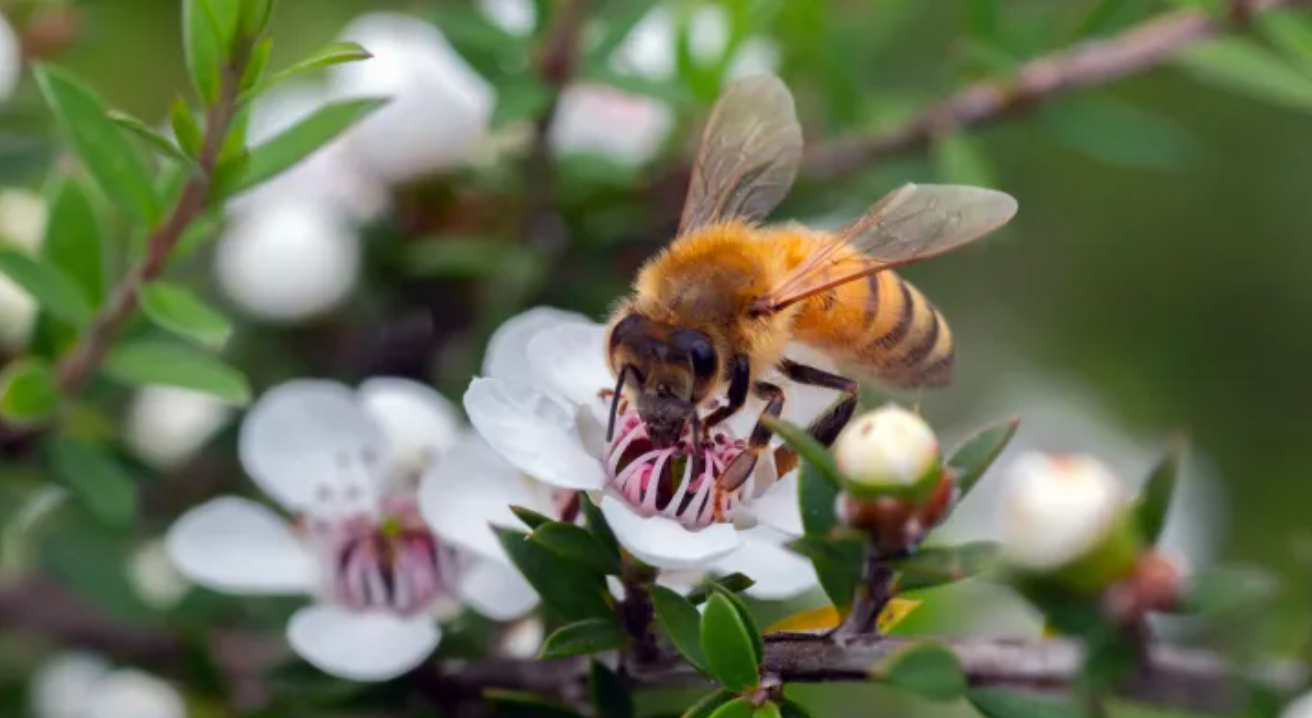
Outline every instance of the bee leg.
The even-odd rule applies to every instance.
[[[766,417],[778,418],[781,414],[785,398],[783,390],[777,385],[758,380],[753,386],[754,391],[758,397],[766,400],[767,404],[761,415],[762,420],[757,423],[748,440],[746,449],[731,461],[719,478],[720,485],[727,490],[733,490],[741,486],[752,472],[760,454],[768,446],[772,433],[763,420]]]
[[[844,399],[815,419],[808,431],[818,442],[825,446],[831,445],[841,431],[851,419],[857,406],[859,394],[859,384],[854,380],[785,359],[779,365],[780,370],[792,381],[802,384],[838,390],[844,394]]]
[[[730,382],[727,392],[727,404],[718,408],[706,417],[703,425],[708,429],[723,421],[739,411],[746,402],[748,391],[751,386],[750,360],[744,355],[737,355],[732,358],[728,370],[730,377]]]

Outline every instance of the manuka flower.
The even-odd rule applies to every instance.
[[[420,384],[398,379],[373,379],[356,391],[331,381],[295,380],[268,391],[244,418],[239,439],[241,462],[258,485],[295,517],[291,522],[260,503],[232,496],[219,497],[189,511],[174,524],[166,538],[170,556],[187,579],[218,591],[247,595],[309,594],[315,602],[295,612],[286,631],[291,647],[307,660],[328,673],[358,680],[385,680],[415,667],[436,647],[442,634],[437,621],[463,602],[493,619],[504,620],[520,616],[537,604],[534,592],[499,555],[467,550],[477,539],[455,544],[436,532],[422,519],[415,484],[420,472],[449,458],[457,459],[458,425],[453,408],[441,397]]]
[[[29,708],[33,718],[179,718],[186,718],[187,712],[183,697],[172,685],[152,675],[131,668],[115,668],[97,655],[77,652],[59,653],[37,668],[29,685]]]
[[[759,581],[752,593],[773,599],[797,594],[816,583],[810,565],[781,547],[788,536],[801,533],[795,472],[780,478],[770,452],[765,453],[745,485],[728,492],[715,479],[744,446],[743,438],[757,419],[761,408],[752,404],[710,433],[698,474],[689,457],[690,445],[654,450],[637,412],[623,401],[614,437],[606,441],[605,424],[614,379],[604,361],[604,327],[576,314],[539,307],[508,321],[491,340],[483,376],[474,380],[464,397],[466,412],[487,443],[518,469],[540,481],[561,489],[586,491],[601,495],[600,507],[624,549],[640,560],[663,569],[746,573]],[[792,391],[784,419],[803,422],[818,411],[816,400],[833,398]]]

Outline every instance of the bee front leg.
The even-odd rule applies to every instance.
[[[764,421],[765,417],[778,418],[782,411],[785,399],[784,391],[777,385],[762,381],[756,381],[753,386],[755,394],[768,402],[761,415],[762,420],[758,421],[748,440],[746,449],[731,462],[719,479],[721,486],[728,490],[735,490],[744,483],[754,468],[760,454],[768,446],[772,433]]]
[[[727,419],[740,410],[745,405],[751,382],[750,360],[744,355],[737,355],[732,358],[727,369],[730,381],[727,393],[727,404],[718,408],[708,415],[703,423],[704,427],[708,429]]]

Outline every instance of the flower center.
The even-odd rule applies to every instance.
[[[374,515],[359,514],[336,521],[318,520],[311,524],[311,533],[319,547],[327,578],[326,588],[333,600],[350,609],[359,611],[384,610],[409,616],[428,610],[441,598],[450,594],[457,568],[455,554],[431,533],[420,516],[414,498],[405,494],[386,497],[380,514]]]
[[[675,520],[692,529],[731,521],[734,512],[741,504],[739,489],[725,490],[716,480],[735,457],[743,451],[745,444],[723,425],[715,427],[703,441],[699,457],[695,457],[690,429],[686,427],[679,445],[666,448],[655,447],[641,418],[636,410],[622,402],[613,439],[607,446],[604,459],[611,484],[636,512],[645,516],[664,516]]]

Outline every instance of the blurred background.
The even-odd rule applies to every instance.
[[[538,13],[552,1],[281,0],[273,20],[275,68],[335,39],[358,40],[376,59],[299,78],[261,98],[250,121],[253,140],[275,134],[330,97],[393,95],[393,104],[277,181],[240,198],[177,275],[239,319],[224,357],[249,374],[256,392],[294,376],[326,376],[353,382],[381,373],[423,379],[457,403],[492,330],[525,307],[547,304],[602,318],[641,261],[669,239],[682,199],[682,178],[708,107],[728,78],[755,71],[778,71],[793,88],[809,144],[886,131],[973,80],[1007,75],[1020,61],[1114,33],[1186,1],[752,0],[588,3],[580,52],[544,143],[535,143],[535,124],[550,100]],[[1279,609],[1261,632],[1266,649],[1309,657],[1310,472],[1312,317],[1309,169],[1312,165],[1312,21],[1292,10],[1226,41],[1116,82],[1054,98],[1033,108],[890,154],[833,178],[804,177],[775,216],[833,227],[902,182],[962,182],[1000,188],[1020,199],[1020,215],[989,240],[904,272],[944,311],[958,340],[959,381],[951,388],[915,397],[949,446],[983,423],[1011,414],[1023,419],[1016,447],[1087,451],[1103,457],[1132,484],[1140,480],[1173,432],[1191,436],[1195,452],[1168,540],[1193,561],[1240,560],[1273,566],[1286,582]],[[192,637],[209,624],[277,625],[286,608],[272,599],[235,605],[174,583],[153,542],[180,511],[222,491],[249,490],[232,448],[239,414],[187,391],[151,390],[135,394],[96,384],[78,417],[85,431],[110,436],[140,492],[131,521],[106,524],[48,494],[38,465],[12,460],[0,466],[0,517],[6,530],[0,581],[41,573],[127,625],[169,625]],[[166,128],[170,100],[187,86],[176,0],[0,0],[13,36],[0,25],[0,51],[56,61],[90,82],[114,105]],[[33,244],[43,233],[42,187],[58,157],[46,111],[29,76],[9,78],[0,62],[0,200],[0,241]],[[36,666],[67,644],[21,627],[0,601],[0,715],[24,715]],[[42,338],[22,294],[0,281],[0,364]],[[913,620],[919,626],[969,628],[974,609],[992,603],[967,590]],[[962,534],[988,533],[990,491],[980,490],[948,527]],[[199,679],[190,705],[195,715],[233,715]],[[990,623],[990,631],[1033,630],[1032,616],[1002,607],[1013,622]],[[295,700],[273,715],[299,715]]]

